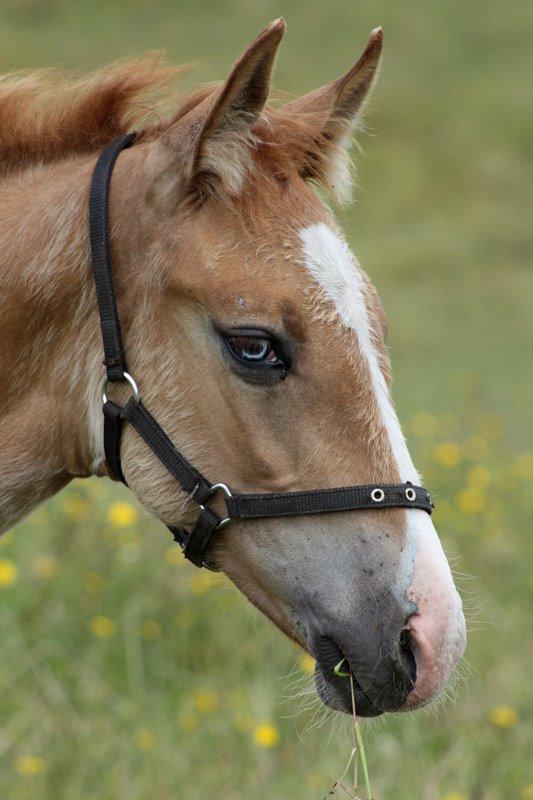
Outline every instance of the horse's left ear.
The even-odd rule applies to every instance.
[[[346,169],[348,162],[347,151],[359,117],[377,75],[383,43],[383,29],[379,27],[371,32],[366,48],[354,66],[346,73],[334,81],[283,106],[283,112],[311,128],[314,145],[309,152],[301,153],[300,174],[307,179],[313,179],[324,184],[341,200],[347,199],[350,181]]]
[[[284,20],[280,18],[269,24],[244,51],[235,63],[225,82],[218,88],[210,90],[177,120],[164,137],[164,152],[176,154],[174,163],[183,192],[200,199],[220,191],[234,194],[240,191],[250,156],[253,142],[252,127],[259,117],[267,100],[275,56],[286,27]]]

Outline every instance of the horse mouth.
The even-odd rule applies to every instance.
[[[347,658],[336,643],[329,637],[322,635],[315,635],[312,640],[312,652],[316,659],[315,682],[317,692],[324,704],[335,710],[350,714],[355,713],[361,717],[374,717],[386,712],[400,711],[405,708],[405,704],[416,683],[417,673],[416,661],[409,632],[403,629],[397,645],[397,652],[386,661],[381,657],[370,670],[355,654],[353,658]]]
[[[357,680],[356,676],[351,672],[351,678],[345,674],[340,675],[335,672],[335,667],[342,663],[342,673],[348,672],[348,660],[334,642],[326,637],[321,637],[321,647],[315,649],[316,664],[314,677],[316,690],[320,698],[325,705],[333,710],[349,714],[354,714],[353,704],[358,717],[375,717],[384,713],[365,692]]]

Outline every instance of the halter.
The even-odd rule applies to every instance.
[[[195,468],[176,447],[142,402],[137,384],[128,371],[117,308],[111,269],[108,221],[109,189],[114,164],[121,151],[133,144],[136,134],[132,133],[120,138],[105,148],[99,157],[92,176],[89,204],[90,239],[93,269],[101,325],[106,373],[102,388],[104,423],[104,449],[106,461],[112,474],[126,484],[121,464],[121,435],[126,420],[134,428],[200,510],[192,531],[179,527],[168,526],[187,558],[196,565],[216,569],[215,565],[205,557],[212,535],[236,519],[252,519],[398,507],[421,509],[431,515],[433,504],[428,490],[410,483],[359,485],[326,489],[280,493],[234,493],[223,483],[211,483]],[[131,398],[122,406],[108,399],[106,394],[109,383],[127,382],[132,390]],[[226,517],[220,517],[207,504],[219,492],[223,496],[226,507]]]

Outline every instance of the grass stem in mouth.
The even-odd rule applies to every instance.
[[[354,795],[357,791],[358,775],[358,761],[360,756],[365,785],[366,796],[367,800],[372,800],[368,769],[365,751],[360,724],[357,718],[355,699],[355,693],[352,673],[350,671],[350,681],[353,719],[354,723],[354,729],[355,737],[354,748],[357,752],[354,761]]]
[[[351,677],[351,672],[342,671],[342,666],[346,660],[345,656],[335,665],[333,672],[339,677]]]
[[[343,666],[346,661],[344,656],[335,666],[333,670],[335,675],[339,677],[348,677],[350,681],[352,712],[354,736],[353,748],[350,755],[348,762],[341,776],[336,780],[326,798],[336,794],[336,789],[341,788],[348,793],[342,782],[353,761],[353,795],[349,795],[355,800],[359,800],[358,789],[358,777],[359,759],[360,757],[365,786],[366,800],[372,800],[371,789],[365,750],[362,735],[361,727],[357,717],[355,697],[354,679],[351,671],[346,672]]]

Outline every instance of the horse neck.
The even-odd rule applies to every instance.
[[[96,303],[91,273],[87,216],[87,198],[93,159],[78,159],[28,171],[20,177],[7,178],[0,183],[0,459],[0,532],[40,502],[55,493],[73,478],[103,472],[98,398],[98,384],[102,374],[102,354]]]

